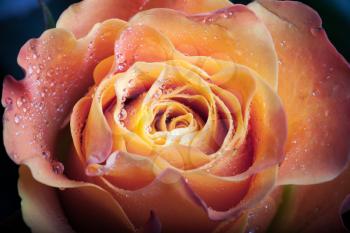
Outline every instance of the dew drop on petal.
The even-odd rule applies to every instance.
[[[280,42],[280,46],[282,47],[286,47],[286,41],[284,40]]]
[[[16,113],[14,117],[14,121],[17,125],[20,121],[20,115],[19,117]]]
[[[8,105],[12,105],[13,101],[12,98],[8,97],[5,99],[5,102],[6,106],[4,107],[10,106]]]
[[[18,98],[16,102],[17,106],[20,107],[23,105],[22,98]]]
[[[43,151],[42,153],[42,157],[48,160],[49,160],[51,156],[50,157],[50,152],[46,151]]]
[[[125,109],[123,108],[122,108],[118,116],[118,119],[122,121],[126,119],[127,115],[127,113]]]
[[[135,80],[134,79],[130,79],[128,82],[128,86],[131,87],[133,87],[135,84]]]
[[[53,161],[51,164],[53,172],[57,174],[62,174],[64,170],[64,166],[61,162],[57,161]]]
[[[16,161],[17,159],[18,161],[19,157],[17,153],[13,153],[12,156]]]

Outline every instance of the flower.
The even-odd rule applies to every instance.
[[[349,169],[345,170],[349,158],[350,110],[350,66],[336,51],[327,38],[317,14],[311,9],[297,2],[262,0],[244,6],[224,0],[164,1],[151,0],[139,1],[86,0],[67,9],[61,16],[55,29],[45,31],[40,38],[28,41],[19,52],[18,62],[26,72],[26,77],[19,82],[8,76],[4,82],[2,103],[6,108],[4,116],[4,141],[8,154],[20,167],[19,192],[22,199],[22,210],[25,222],[35,232],[224,232],[265,231],[318,232],[322,230],[337,232],[342,229],[338,212],[341,205],[344,212],[348,206],[349,182]]]

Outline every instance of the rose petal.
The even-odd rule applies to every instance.
[[[273,166],[264,170],[253,176],[252,175],[252,180],[248,190],[243,199],[236,205],[225,211],[220,211],[216,209],[210,208],[207,210],[209,218],[213,220],[222,220],[231,218],[236,217],[243,211],[254,207],[265,198],[268,193],[274,188],[277,175],[278,168],[277,166]],[[237,176],[233,176],[231,177],[217,177],[218,179],[225,180],[228,182],[237,182],[243,179],[237,179]]]
[[[152,62],[163,61],[168,60],[173,58],[174,49],[170,41],[153,28],[145,26],[137,25],[132,25],[125,30],[121,35],[115,46],[116,66],[117,71],[124,71],[126,70],[137,61]]]
[[[196,13],[207,12],[220,9],[224,7],[232,5],[228,0],[200,0],[192,1],[178,0],[174,1],[156,0],[136,0],[132,1],[114,0],[86,0],[72,5],[62,13],[57,22],[56,27],[59,28],[63,28],[73,32],[74,35],[78,38],[85,36],[95,24],[113,18],[118,18],[123,20],[127,20],[139,11],[152,8],[170,8],[189,13]]]
[[[286,157],[281,166],[279,184],[312,184],[332,180],[344,169],[349,159],[350,111],[350,69],[349,65],[330,43],[324,31],[321,27],[321,20],[317,13],[310,8],[298,2],[262,0],[253,3],[249,6],[266,24],[273,37],[279,58],[281,62],[279,75],[280,79],[279,92],[287,114],[288,122],[288,138],[286,148]]]
[[[302,185],[286,186],[290,188],[289,195],[285,197],[281,203],[278,214],[274,223],[271,227],[271,232],[304,232],[308,233],[319,232],[347,232],[342,222],[340,211],[341,209],[341,205],[350,192],[350,170],[348,167],[343,173],[334,180],[320,184],[308,185]]]
[[[193,55],[211,56],[217,58],[228,60],[232,60],[237,63],[250,67],[259,73],[263,79],[270,83],[272,87],[277,88],[277,58],[271,37],[264,24],[247,8],[241,5],[234,5],[234,6],[215,12],[209,14],[193,16],[187,16],[182,13],[167,9],[155,9],[146,11],[139,13],[132,18],[129,23],[131,25],[145,25],[154,28],[167,36],[177,49],[187,55]]]
[[[59,196],[61,205],[73,228],[82,227],[88,229],[104,229],[105,226],[107,233],[110,228],[119,229],[123,229],[127,232],[135,230],[133,226],[118,203],[110,194],[100,187],[90,183],[80,182],[67,179],[64,175],[52,172],[52,165],[46,160],[39,157],[34,157],[22,162],[31,169],[30,170],[34,180],[50,187],[55,187],[60,189]],[[76,173],[80,167],[75,167],[75,171]],[[101,214],[95,214],[97,211],[101,211]],[[102,219],[97,219],[100,215]],[[30,210],[27,214],[31,214]],[[99,225],[103,223],[106,225]],[[83,211],[84,215],[81,214]]]
[[[123,1],[117,0],[103,0],[103,2],[99,0],[88,0],[73,4],[62,13],[57,22],[56,27],[65,29],[72,32],[77,38],[84,37],[93,27],[96,24],[112,18],[118,18],[122,20],[127,20],[138,11],[138,8],[143,4],[144,0],[137,0],[130,2]]]
[[[256,204],[253,208],[246,211],[248,218],[247,223],[248,221],[248,226],[246,232],[271,232],[271,228],[269,228],[276,217],[276,213],[278,215],[279,206],[281,202],[282,196],[282,187],[276,187],[273,191],[266,196],[262,201]]]
[[[105,117],[103,112],[105,107],[111,100],[115,99],[115,96],[113,83],[114,79],[104,79],[100,84],[95,91],[90,110],[86,121],[86,125],[83,134],[83,142],[85,155],[87,163],[100,163],[105,161],[112,150],[112,142],[113,144],[112,135],[112,131]]]
[[[96,86],[97,85],[106,77],[111,70],[113,66],[114,58],[114,56],[109,56],[111,57],[106,58],[103,60],[95,67],[93,75]]]
[[[84,126],[85,128],[87,118],[91,107],[92,99],[88,97],[83,97],[76,103],[72,111],[70,122],[71,133],[73,141],[74,146],[78,156],[81,162],[85,161],[85,157],[82,150],[82,140],[81,136],[83,132]]]
[[[230,181],[223,179],[219,177],[213,176],[205,172],[195,172],[187,174],[183,174],[192,190],[205,202],[207,206],[218,211],[225,211],[237,205],[244,197],[246,195],[250,185],[251,185],[251,180],[249,176],[246,180],[234,181]]]
[[[38,182],[33,178],[29,169],[25,166],[21,166],[19,170],[19,179],[18,188],[19,194],[22,200],[21,204],[23,217],[26,224],[30,227],[33,232],[47,232],[58,233],[65,232],[67,233],[74,232],[68,222],[62,209],[55,189],[51,187],[42,184]]]
[[[230,1],[226,0],[194,0],[190,1],[184,0],[148,0],[144,5],[142,9],[143,10],[155,8],[168,8],[180,11],[191,14],[202,13],[213,11],[221,9],[225,7],[228,7],[233,5]]]
[[[214,233],[241,233],[246,232],[247,222],[247,216],[246,214],[242,214],[238,219],[233,219],[225,221],[218,226],[213,232]]]
[[[155,179],[154,166],[153,162],[148,158],[143,156],[135,155],[125,152],[113,152],[108,158],[105,165],[94,164],[90,164],[86,169],[87,175],[92,176],[104,176],[108,181],[114,185],[119,188],[130,190],[135,190],[144,187],[150,183]]]
[[[247,177],[271,166],[279,164],[283,158],[283,148],[286,138],[287,131],[285,115],[281,101],[269,85],[260,78],[255,72],[244,66],[231,64],[223,69],[219,70],[218,73],[212,76],[214,83],[224,90],[216,92],[222,97],[225,89],[238,97],[239,95],[242,102],[244,123],[241,124],[243,129],[238,128],[235,134],[241,134],[237,147],[241,146],[244,140],[251,140],[251,147],[254,157],[252,166],[247,170],[236,177]],[[214,162],[214,167],[213,171],[224,169],[226,173],[235,166],[231,164],[227,164],[225,157]],[[225,156],[230,156],[233,154],[227,153]],[[252,138],[247,138],[247,133]],[[249,120],[249,132],[248,129],[248,118]],[[244,159],[252,159],[247,157]]]
[[[127,192],[119,189],[113,186],[109,186],[115,197],[122,205],[127,214],[135,225],[136,226],[140,226],[147,221],[150,210],[156,212],[162,224],[162,231],[167,232],[178,232],[183,231],[196,233],[197,232],[210,232],[218,223],[210,220],[209,220],[204,208],[203,204],[188,186],[180,174],[172,170],[168,169],[160,174],[151,184],[142,189],[135,191]]]
[[[137,233],[161,233],[161,223],[159,219],[155,213],[153,212],[155,211],[151,211],[150,214],[150,216],[147,222]]]
[[[99,60],[113,53],[114,42],[120,30],[124,25],[120,20],[110,20],[94,28],[88,36],[77,41],[73,35],[62,29],[54,29],[46,31],[40,38],[31,40],[22,47],[18,57],[18,62],[26,72],[25,80],[17,81],[9,77],[4,80],[2,102],[6,109],[4,116],[4,143],[7,151],[13,160],[18,163],[25,159],[39,155],[56,157],[53,150],[57,134],[76,101],[84,94],[93,82],[92,75],[92,69]],[[106,30],[113,30],[113,34],[107,37],[104,43],[100,42],[100,37]]]

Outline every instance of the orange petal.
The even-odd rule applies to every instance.
[[[173,58],[174,49],[168,40],[162,36],[159,32],[150,27],[138,25],[134,25],[127,28],[121,35],[115,46],[115,56],[116,58],[115,63],[117,71],[124,71],[126,70],[137,61],[151,62],[162,61],[168,60]]]
[[[127,232],[135,230],[134,228],[117,201],[107,192],[103,189],[93,184],[75,181],[67,179],[64,175],[52,172],[52,166],[48,161],[40,157],[33,157],[22,162],[30,169],[33,179],[48,187],[55,187],[60,189],[59,196],[61,205],[70,223],[75,230],[82,228],[85,230],[88,229],[99,229],[106,230],[106,232],[117,229],[123,229]],[[96,214],[96,211],[101,211],[100,214]],[[29,214],[32,214],[31,209]],[[102,218],[96,218],[100,216]]]
[[[105,20],[113,18],[118,18],[126,21],[139,11],[152,8],[170,8],[189,13],[197,13],[213,11],[232,5],[228,0],[198,0],[194,1],[176,0],[136,0],[132,1],[114,0],[86,0],[72,5],[62,13],[57,22],[56,27],[66,29],[73,32],[76,37],[79,38],[85,36],[91,29],[94,25]]]
[[[247,224],[247,216],[246,214],[242,214],[239,218],[235,219],[235,218],[225,221],[218,226],[213,232],[214,233],[241,233],[246,232]]]
[[[192,172],[194,173],[184,174],[190,187],[209,207],[218,211],[225,211],[237,205],[244,197],[246,195],[250,185],[251,185],[251,180],[249,176],[247,179],[236,181],[231,181],[225,180],[215,176],[210,175],[204,172]]]
[[[68,222],[61,206],[55,189],[51,187],[45,185],[38,182],[33,178],[29,169],[25,166],[21,166],[19,170],[19,179],[18,188],[19,194],[22,200],[21,204],[23,217],[26,224],[30,227],[33,232],[50,232],[55,233],[68,232],[66,233],[74,232]]]
[[[321,27],[321,20],[317,13],[310,8],[298,2],[261,0],[250,5],[251,9],[266,23],[273,37],[279,58],[281,62],[279,72],[280,82],[278,91],[283,103],[288,118],[288,136],[286,148],[286,157],[281,166],[279,184],[312,184],[332,180],[344,169],[349,159],[350,111],[350,66],[336,50],[329,41],[325,32]]]
[[[117,0],[103,0],[103,2],[99,0],[86,0],[72,5],[62,13],[57,22],[56,27],[65,29],[72,32],[78,38],[84,37],[93,27],[96,24],[104,21],[108,19],[117,18],[123,20],[127,20],[133,15],[138,12],[139,7],[143,4],[144,0],[137,0],[129,2]]]
[[[149,26],[154,28],[166,35],[178,50],[187,55],[193,55],[211,56],[217,58],[228,60],[232,60],[237,63],[245,65],[257,71],[265,81],[266,80],[272,87],[277,88],[277,58],[272,39],[264,24],[256,17],[254,13],[247,8],[241,5],[236,5],[219,11],[201,15],[187,16],[180,12],[167,9],[155,9],[142,12],[136,15],[130,20],[129,24],[133,25],[138,24]]]
[[[350,168],[347,168],[342,174],[335,179],[331,181],[319,184],[309,185],[291,185],[283,192],[287,194],[283,198],[273,225],[271,227],[271,232],[303,232],[307,233],[320,232],[347,232],[342,223],[341,214],[341,209],[344,199],[350,194]]]
[[[155,8],[168,8],[180,11],[191,14],[202,13],[218,10],[233,5],[229,0],[194,0],[190,1],[184,0],[151,0],[146,2],[142,9],[143,10]]]
[[[276,187],[273,191],[266,196],[263,200],[258,203],[252,208],[245,212],[248,216],[248,226],[246,232],[271,232],[271,224],[275,220],[277,212],[281,203],[283,187]]]
[[[111,20],[95,27],[88,36],[79,40],[75,40],[72,34],[62,29],[52,29],[47,31],[39,38],[28,41],[22,48],[18,57],[18,62],[26,72],[26,76],[21,82],[8,77],[4,80],[2,102],[6,108],[4,116],[4,143],[7,151],[15,162],[19,163],[24,159],[42,155],[46,157],[51,156],[56,157],[53,151],[57,134],[77,100],[82,97],[92,83],[92,70],[101,59],[113,53],[114,41],[118,35],[118,30],[123,26],[119,21]],[[105,43],[101,44],[100,37],[107,30],[112,28],[117,31],[110,37],[106,37]],[[93,52],[96,48],[100,52]]]
[[[239,216],[242,212],[254,207],[260,202],[271,192],[275,185],[277,174],[278,168],[277,166],[273,166],[266,169],[254,175],[251,179],[251,183],[248,190],[242,199],[238,204],[234,206],[230,206],[230,209],[224,211],[212,208],[208,208],[207,213],[208,211],[209,218],[215,220],[221,220]],[[232,182],[230,183],[245,181],[238,176],[234,176],[230,177],[218,177],[216,178],[228,182]]]
[[[85,128],[87,118],[90,110],[92,101],[90,97],[84,97],[78,101],[73,108],[71,117],[70,122],[71,133],[73,141],[77,155],[82,162],[85,161],[85,157],[82,150],[82,140],[81,136],[83,132],[84,126]]]
[[[117,187],[124,189],[130,190],[134,190],[139,189],[145,186],[153,181],[155,177],[153,170],[153,162],[146,157],[132,154],[125,152],[113,152],[108,158],[105,165],[91,164],[87,167],[86,171],[87,175],[92,176],[103,176],[110,182]]]
[[[95,67],[93,75],[96,86],[97,85],[104,79],[111,70],[112,66],[113,68],[114,56],[109,56],[111,57],[106,58],[103,60]]]
[[[154,211],[150,211],[150,216],[147,222],[142,228],[137,231],[137,233],[161,233],[161,223],[159,219]]]
[[[242,101],[242,109],[244,116],[244,124],[241,137],[251,143],[245,159],[251,160],[250,156],[254,155],[252,164],[250,168],[237,176],[245,177],[257,173],[269,167],[279,164],[283,158],[283,149],[287,132],[285,115],[282,104],[279,98],[270,86],[265,82],[253,71],[246,67],[239,65],[226,67],[225,76],[220,72],[213,76],[213,81],[221,88],[239,96]],[[234,158],[216,160],[213,172],[220,174],[236,169],[235,164],[227,164],[228,161],[233,162]],[[232,154],[226,153],[229,157]],[[248,118],[249,120],[249,128],[248,125]],[[244,154],[240,154],[242,157]],[[237,145],[241,146],[242,144]]]
[[[104,115],[104,108],[109,102],[115,98],[114,88],[113,84],[115,79],[110,78],[102,81],[95,91],[90,110],[87,119],[83,134],[83,151],[84,151],[87,163],[100,163],[105,161],[111,152],[113,140],[112,139],[112,133],[111,128],[106,119]]]
[[[151,184],[142,189],[126,192],[111,186],[110,187],[113,192],[115,197],[123,207],[127,214],[135,225],[136,226],[140,226],[146,222],[151,209],[156,213],[162,224],[162,231],[167,232],[186,232],[191,233],[204,232],[211,232],[212,230],[218,223],[209,219],[203,205],[197,195],[192,192],[181,175],[174,171],[169,169],[167,169],[160,174]]]

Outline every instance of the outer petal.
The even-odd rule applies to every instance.
[[[187,13],[191,14],[202,13],[218,10],[229,6],[234,5],[228,0],[194,0],[190,1],[184,0],[150,0],[144,5],[143,10],[147,9],[156,8],[168,8],[173,9]]]
[[[162,231],[167,232],[172,232],[176,233],[181,231],[190,233],[205,232],[210,232],[219,223],[209,219],[205,210],[205,206],[198,197],[189,187],[184,179],[175,171],[168,169],[160,174],[152,183],[144,188],[131,192],[119,189],[113,186],[110,186],[112,192],[115,194],[115,198],[120,202],[127,214],[136,226],[144,224],[147,220],[150,210],[153,210],[159,218],[162,225]]]
[[[119,0],[86,0],[72,5],[66,10],[62,14],[59,19],[56,26],[59,28],[64,28],[73,32],[75,36],[79,38],[85,36],[90,31],[94,24],[113,18],[118,18],[123,20],[127,20],[139,11],[152,8],[169,8],[191,13],[202,13],[217,10],[232,5],[228,0],[198,0],[194,1],[178,0],[135,0],[131,1]]]
[[[149,26],[159,31],[167,36],[174,45],[176,49],[187,55],[196,56],[196,55],[205,56],[234,61],[236,63],[248,66],[254,70],[275,89],[277,86],[277,58],[272,39],[265,25],[256,17],[254,13],[244,6],[240,5],[236,5],[218,11],[199,15],[186,15],[180,12],[167,9],[155,9],[142,12],[136,15],[130,20],[129,24],[133,25],[138,24]]]
[[[56,190],[53,188],[42,184],[35,181],[31,174],[30,170],[24,166],[20,166],[20,175],[18,187],[19,191],[19,194],[22,199],[22,211],[25,223],[30,227],[33,232],[41,233],[45,233],[49,232],[54,233],[67,233],[74,232],[68,223],[68,222],[60,205],[57,195]]]
[[[25,159],[36,156],[57,157],[54,151],[56,137],[74,104],[86,91],[93,82],[92,71],[98,61],[113,53],[114,42],[125,23],[118,20],[109,20],[98,26],[86,37],[78,41],[74,39],[73,35],[62,29],[54,29],[46,31],[39,39],[30,40],[22,47],[17,61],[26,72],[26,76],[21,82],[8,77],[4,80],[2,102],[6,109],[4,115],[4,142],[7,152],[15,162],[19,163]],[[100,40],[102,35],[105,35],[106,31],[114,31],[104,38],[104,43]]]
[[[103,189],[93,184],[83,182],[79,182],[67,179],[65,176],[53,173],[49,162],[42,158],[38,157],[34,157],[24,161],[23,163],[30,169],[33,179],[48,187],[56,187],[58,192],[62,208],[70,223],[75,230],[79,230],[83,227],[84,232],[112,232],[116,229],[120,229],[124,232],[133,232],[135,229],[116,200],[107,192]],[[28,222],[33,229],[41,226],[37,226],[38,222]],[[24,213],[30,216],[23,216],[30,221],[32,212],[31,208],[30,211]],[[44,216],[46,221],[51,216]],[[30,176],[30,171],[25,174]],[[23,198],[27,198],[24,194]],[[54,200],[49,200],[53,202]]]
[[[333,179],[343,170],[349,160],[350,110],[350,69],[349,65],[330,43],[324,31],[321,27],[321,20],[315,11],[298,2],[284,1],[261,0],[253,3],[249,6],[266,24],[272,34],[280,61],[280,78],[279,93],[284,104],[288,120],[288,141],[286,147],[286,157],[281,166],[279,184],[309,184],[322,182]]]
[[[93,82],[92,75],[92,70],[101,59],[113,54],[114,42],[118,36],[121,28],[125,25],[121,20],[110,20],[96,26],[88,36],[77,41],[73,35],[62,29],[54,29],[46,31],[41,37],[30,41],[22,47],[18,59],[19,64],[26,70],[25,80],[17,81],[9,77],[5,79],[2,100],[2,104],[7,107],[4,116],[4,140],[7,152],[15,162],[27,165],[31,169],[34,180],[52,187],[69,188],[73,189],[77,192],[89,191],[87,200],[96,204],[100,208],[105,209],[115,218],[112,222],[125,229],[132,231],[133,227],[118,204],[106,191],[94,185],[68,180],[62,173],[62,166],[56,162],[52,163],[44,158],[65,156],[65,154],[56,154],[55,148],[57,135],[73,105],[87,90]],[[99,204],[100,200],[104,200],[109,204],[103,206]],[[120,220],[116,224],[115,219]],[[30,217],[25,217],[30,221]],[[106,34],[109,31],[113,33]]]
[[[138,231],[136,232],[139,233],[161,233],[161,223],[159,219],[156,214],[152,211],[150,212],[150,216],[147,223]]]
[[[347,168],[341,175],[334,180],[321,184],[288,186],[287,195],[283,195],[283,198],[277,214],[269,232],[285,232],[290,233],[295,232],[311,233],[318,232],[322,233],[335,232],[346,232],[341,219],[341,206],[344,200],[350,192],[350,168]]]
[[[282,195],[282,189],[281,187],[277,187],[268,195],[261,201],[251,209],[249,209],[246,213],[248,217],[248,226],[245,232],[270,232],[269,228],[276,214],[280,204]]]

